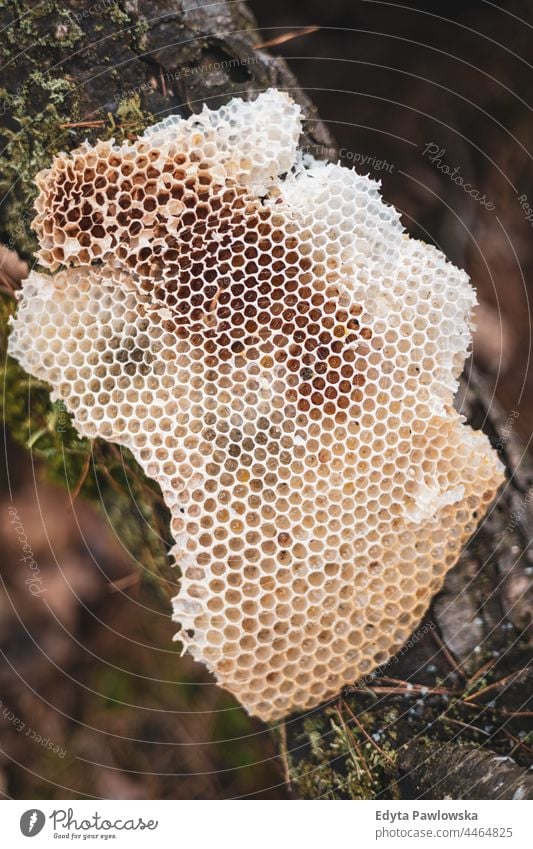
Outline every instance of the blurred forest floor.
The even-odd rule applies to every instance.
[[[174,630],[154,586],[139,579],[131,559],[107,519],[79,499],[71,506],[67,492],[44,481],[41,468],[6,438],[6,467],[1,480],[0,531],[2,543],[0,607],[0,648],[4,661],[0,668],[0,792],[14,798],[108,797],[113,798],[173,798],[288,797],[273,737],[261,723],[252,720],[187,657],[181,658],[171,640]],[[517,197],[525,194],[533,206],[532,127],[529,105],[532,71],[527,62],[533,27],[533,14],[529,2],[510,2],[500,12],[494,3],[434,3],[430,12],[417,12],[383,2],[260,0],[251,3],[266,40],[311,23],[321,30],[278,47],[338,140],[343,162],[382,180],[385,199],[399,207],[410,234],[435,243],[470,274],[481,301],[473,353],[506,409],[514,411],[513,423],[529,441],[533,420],[533,381],[530,363],[533,232]],[[422,153],[427,144],[438,145],[441,160],[459,173],[495,207],[491,211],[467,194]]]
[[[8,443],[9,479],[16,496],[11,501],[4,476],[0,504],[0,532],[3,549],[1,568],[4,591],[0,592],[0,791],[14,798],[222,798],[251,794],[278,795],[283,773],[271,734],[260,722],[249,719],[230,696],[211,684],[208,673],[188,657],[179,658],[179,645],[171,643],[175,628],[154,585],[140,580],[141,575],[106,521],[92,508],[79,499],[72,506],[67,492],[45,482],[23,452]]]

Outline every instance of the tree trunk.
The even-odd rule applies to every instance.
[[[533,774],[515,765],[512,759],[495,755],[489,752],[469,746],[463,746],[455,744],[425,746],[416,744],[401,753],[398,759],[399,772],[406,774],[405,784],[410,797],[429,799],[453,798],[458,799],[513,799],[517,800],[533,798]]]
[[[516,434],[474,366],[469,366],[457,403],[471,425],[486,432],[506,465],[509,483],[471,545],[466,548],[421,626],[405,647],[369,685],[348,687],[338,700],[301,717],[291,717],[277,732],[293,793],[301,797],[450,797],[465,798],[530,797],[532,780],[504,757],[511,755],[523,766],[531,753],[524,736],[528,679],[524,669],[527,646],[524,634],[529,614],[525,591],[532,565],[528,544],[533,535],[533,469]],[[191,114],[205,103],[214,108],[235,95],[249,96],[272,85],[287,90],[303,106],[307,118],[303,143],[314,149],[335,147],[330,135],[284,61],[257,47],[262,40],[244,3],[194,0],[89,0],[85,2],[9,2],[1,8],[3,83],[0,100],[5,126],[0,165],[6,197],[0,208],[0,239],[29,260],[35,245],[30,226],[34,175],[61,149],[73,149],[85,138],[130,137],[167,113]],[[28,384],[12,362],[5,373],[9,398],[4,413],[9,428],[18,440],[26,443],[29,433],[44,431],[41,453],[53,473],[59,446],[67,455],[71,485],[83,484],[87,497],[104,497],[114,475],[125,474],[112,447],[97,443],[92,448],[102,467],[89,472],[89,447],[69,431],[59,435],[51,418],[53,411],[44,388]],[[127,500],[119,503],[113,491],[117,522],[128,528],[133,549],[149,550],[166,595],[174,591],[176,576],[166,565],[165,548],[155,535],[131,526]],[[140,486],[136,497],[168,542],[167,516],[158,493],[131,461],[129,471]],[[7,296],[2,316],[4,324],[14,305]]]

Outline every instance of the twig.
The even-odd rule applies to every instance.
[[[432,637],[449,664],[454,671],[458,674],[466,681],[468,677],[462,667],[449,650],[435,629],[431,629],[431,633]]]
[[[85,481],[87,477],[89,471],[91,459],[92,455],[90,451],[89,451],[84,462],[81,473],[80,477],[74,488],[70,493],[70,506],[72,507],[74,502],[78,496]]]
[[[504,684],[511,679],[517,677],[527,671],[527,666],[506,676],[474,693],[471,694],[465,697],[465,701],[469,701],[473,698],[478,698],[484,695],[488,692]]]
[[[81,128],[96,128],[105,126],[106,121],[102,119],[96,119],[90,121],[72,122],[59,124],[60,129]],[[120,126],[124,127],[136,125],[134,121],[126,121],[124,122],[120,122]]]
[[[351,688],[351,692],[357,692],[364,693],[369,690],[372,694],[377,693],[396,695],[403,695],[407,694],[416,695],[424,694],[433,695],[446,695],[455,696],[459,690],[441,687],[429,687],[424,685],[403,681],[396,681],[401,686],[384,686],[380,685],[374,686],[366,685],[366,689],[359,687],[355,687]],[[397,679],[383,679],[394,681]]]
[[[487,672],[497,664],[498,658],[491,658],[476,671],[468,680],[466,689],[470,689],[473,684]]]
[[[464,707],[470,708],[482,712],[490,711],[494,711],[497,709],[489,706],[485,704],[479,704],[475,702],[471,701],[467,701],[464,699],[458,698],[460,699],[455,700]]]
[[[163,70],[162,66],[161,68],[160,66],[160,78],[162,93],[165,98],[167,95],[167,91],[164,79]]]
[[[346,733],[348,738],[353,744],[358,759],[361,763],[370,781],[371,785],[373,785],[374,781],[373,777],[369,769],[365,759],[354,736],[349,727],[345,722],[338,704],[335,708],[342,726]],[[354,762],[355,766],[356,762]]]
[[[284,779],[289,789],[293,789],[292,788],[288,758],[287,736],[286,729],[286,724],[283,720],[280,725],[280,755],[282,763]]]
[[[7,295],[14,298],[16,293],[15,289],[10,282],[6,277],[0,276],[0,289]]]
[[[119,484],[111,474],[103,462],[96,465],[96,472],[101,472],[106,478],[111,487],[122,497],[130,498],[130,494]]]
[[[262,49],[274,47],[299,37],[313,33],[319,30],[320,26],[308,26],[302,29],[288,32],[266,41],[259,43],[253,45],[253,49]]]
[[[78,128],[91,128],[100,127],[105,125],[105,120],[93,120],[91,121],[72,122],[66,123],[62,123],[59,125],[61,129]]]
[[[368,733],[362,724],[355,715],[348,704],[343,700],[342,701],[343,705],[348,711],[350,715],[360,730],[372,746],[377,749],[381,756],[388,760],[394,766],[394,761],[390,755],[378,745],[377,741],[370,735]]]
[[[484,735],[490,737],[490,733],[485,730],[471,724],[446,716],[441,721],[449,722],[458,725],[462,727],[467,728]]]
[[[116,458],[117,462],[121,465],[127,477],[131,476],[145,492],[149,493],[151,497],[157,500],[164,506],[166,505],[162,496],[150,487],[148,483],[140,477],[137,473],[130,465],[120,450],[115,444],[111,443],[109,447]],[[123,490],[124,494],[129,495],[125,490]]]
[[[527,753],[530,758],[533,754],[533,748],[524,741],[514,736],[509,730],[505,728],[501,728],[501,731],[515,744],[509,753],[512,755],[516,748],[523,748]]]
[[[136,571],[115,581],[109,582],[108,589],[111,593],[137,585],[140,581],[141,577],[140,571]]]

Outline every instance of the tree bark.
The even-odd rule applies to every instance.
[[[511,753],[523,767],[532,752],[523,737],[528,683],[523,669],[529,644],[524,636],[530,609],[525,593],[532,564],[528,545],[533,535],[533,468],[508,418],[494,402],[489,388],[473,365],[468,366],[457,404],[470,423],[486,432],[506,465],[509,483],[449,577],[416,635],[369,687],[350,687],[334,702],[301,717],[291,717],[278,732],[294,795],[305,797],[383,798],[440,794],[457,798],[531,797],[531,778],[503,758]],[[0,24],[6,33],[0,46],[4,77],[0,100],[5,126],[1,139],[0,166],[6,197],[0,208],[0,238],[29,260],[35,245],[30,226],[34,176],[58,150],[75,148],[85,137],[129,137],[170,112],[187,115],[207,104],[214,108],[235,95],[249,97],[272,85],[289,91],[306,111],[304,142],[310,149],[334,148],[334,141],[284,61],[257,47],[262,41],[245,3],[157,0],[63,2],[9,2],[0,9]],[[21,374],[13,363],[6,384],[14,391],[5,411],[6,422],[20,442],[28,438],[20,423],[25,389],[17,394]],[[31,407],[34,433],[44,422],[49,431],[48,465],[52,465],[56,437],[49,425],[50,406],[43,388]],[[147,511],[165,525],[166,515],[155,487],[143,482],[143,496]],[[73,481],[83,474],[86,457],[71,434]],[[172,593],[177,578],[162,566],[154,569]],[[91,447],[109,467],[112,461],[112,449],[99,444]],[[149,539],[155,561],[162,564],[165,552]],[[457,760],[457,740],[470,743]],[[87,496],[93,495],[89,477],[83,479]],[[4,323],[12,307],[9,301],[3,312]],[[148,545],[141,536],[132,545]],[[98,491],[100,497],[106,485],[102,478]],[[131,471],[142,479],[132,460]]]
[[[512,759],[468,746],[453,744],[442,746],[425,746],[418,744],[402,752],[398,760],[400,775],[404,773],[408,776],[405,780],[410,797],[429,799],[453,798],[458,799],[511,799],[520,800],[533,798],[533,774],[515,764]]]
[[[189,0],[90,0],[59,3],[55,0],[16,2],[9,0],[0,7],[2,77],[0,112],[7,130],[0,135],[0,166],[6,196],[0,210],[0,233],[7,234],[19,251],[28,254],[35,243],[29,227],[34,190],[31,179],[40,168],[47,166],[54,152],[75,147],[85,138],[129,136],[170,113],[186,115],[199,111],[205,102],[213,109],[234,96],[248,97],[271,86],[288,90],[303,107],[307,117],[303,143],[312,146],[333,146],[331,136],[284,61],[257,47],[261,41],[254,19],[244,3]]]

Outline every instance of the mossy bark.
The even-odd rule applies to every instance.
[[[423,623],[402,652],[364,686],[355,684],[334,702],[302,717],[292,717],[278,731],[293,793],[301,797],[397,798],[419,792],[442,779],[439,761],[423,757],[424,746],[454,745],[458,740],[525,763],[531,752],[524,730],[527,681],[522,669],[527,649],[523,632],[529,615],[525,592],[531,567],[528,544],[533,535],[533,469],[520,443],[474,368],[470,366],[457,403],[471,424],[487,432],[508,469],[508,485],[473,542],[467,547]],[[187,116],[205,104],[215,107],[235,95],[249,96],[272,85],[287,90],[301,103],[307,116],[304,143],[313,149],[334,148],[333,141],[284,61],[256,47],[262,40],[244,3],[210,3],[199,0],[95,0],[60,2],[0,2],[2,85],[0,92],[1,133],[0,170],[4,198],[0,208],[0,239],[30,261],[36,243],[30,227],[36,171],[48,165],[55,152],[74,148],[84,139],[132,137],[157,118],[174,111]],[[5,394],[4,419],[12,436],[41,456],[51,475],[96,501],[103,501],[130,547],[158,580],[164,604],[174,591],[177,577],[167,563],[168,517],[159,492],[125,453],[103,443],[79,440],[60,405],[50,403],[47,388],[25,374],[9,360],[4,367]],[[494,760],[490,780],[471,785],[492,798],[498,795],[499,771]],[[8,293],[2,300],[0,344],[4,353],[8,318],[15,305]],[[463,795],[452,779],[446,785],[446,794]],[[131,515],[131,496],[146,522]]]
[[[288,90],[302,104],[308,117],[305,134],[307,145],[332,145],[326,126],[317,120],[312,106],[284,62],[255,47],[261,42],[253,19],[243,3],[210,3],[200,0],[85,0],[81,2],[21,2],[1,0],[0,7],[2,81],[0,89],[0,114],[4,128],[0,135],[1,189],[6,193],[0,210],[0,234],[28,257],[36,244],[30,228],[34,193],[33,175],[48,164],[56,151],[75,148],[84,138],[129,137],[168,113],[187,115],[200,110],[205,102],[213,109],[234,95],[249,96],[272,85]]]

